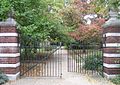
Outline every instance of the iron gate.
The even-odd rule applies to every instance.
[[[21,38],[21,44],[20,48],[21,58],[20,56],[21,64],[20,68],[21,76],[24,77],[60,77],[62,74],[62,66],[61,59],[62,61],[61,52],[61,44],[56,42],[52,42],[46,41],[42,42],[38,40],[36,39],[38,38],[32,38],[28,36],[24,42]]]
[[[83,43],[76,43],[78,44],[73,43],[68,46],[68,72],[77,72],[87,74],[98,74],[103,75],[103,61],[102,56],[103,58],[102,48],[102,44],[94,43],[85,43],[81,42]]]

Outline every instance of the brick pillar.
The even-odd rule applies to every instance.
[[[15,19],[9,18],[5,21],[7,22],[0,22],[0,70],[2,70],[9,78],[9,80],[16,80],[20,73],[19,67],[20,65],[19,58],[20,54],[19,52],[18,35],[16,29],[16,22],[13,20]]]
[[[104,75],[108,78],[112,78],[120,74],[120,19],[117,19],[117,13],[113,12],[110,12],[110,18],[103,26],[103,34],[104,40],[105,40],[103,45],[104,49],[103,53],[104,59],[103,57],[104,63],[103,62],[104,69]]]

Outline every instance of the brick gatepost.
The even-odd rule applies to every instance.
[[[9,80],[16,80],[20,73],[19,67],[20,65],[19,58],[20,54],[19,51],[18,36],[16,29],[16,23],[14,19],[10,18],[9,18],[4,22],[0,22],[0,70],[2,70],[9,78]]]
[[[104,41],[103,48],[104,46],[103,51],[103,59],[104,63],[103,61],[104,71],[104,75],[108,78],[112,78],[120,74],[120,19],[117,18],[117,14],[118,15],[116,12],[112,12],[111,10],[110,15],[110,19],[108,21],[107,20],[103,26],[103,33]]]

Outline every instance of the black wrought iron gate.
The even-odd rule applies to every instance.
[[[22,77],[61,77],[62,75],[62,52],[63,52],[61,47],[61,43],[56,42],[44,41],[40,42],[42,41],[37,40],[37,38],[32,38],[28,36],[26,39],[22,40],[20,40],[20,45],[21,43],[20,49],[21,57],[20,55],[21,64],[20,69],[20,73]],[[103,58],[102,49],[102,45],[98,43],[81,43],[81,42],[76,44],[74,43],[67,45],[68,49],[63,49],[68,51],[67,59],[68,67],[68,72],[76,72],[88,74],[99,74],[103,75],[103,61],[102,56]]]
[[[68,48],[68,72],[77,72],[87,74],[98,74],[103,75],[103,61],[102,56],[103,58],[102,50],[102,46],[100,42],[100,44],[94,43],[81,43],[75,44],[73,43],[69,45]]]
[[[37,40],[30,40],[34,38],[28,38],[27,41],[28,39],[27,43],[21,41],[21,47],[20,51],[21,55],[20,59],[21,61],[21,67],[20,65],[21,75],[23,77],[60,77],[62,74],[62,65],[61,61],[62,59],[61,55],[62,53],[61,48],[61,44],[60,44],[56,42],[52,42],[52,43],[48,41],[40,42]]]

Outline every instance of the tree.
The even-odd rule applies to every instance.
[[[62,6],[62,2],[58,5],[59,4],[55,3],[51,0],[0,0],[0,16],[1,20],[5,20],[7,17],[8,12],[9,14],[10,9],[13,9],[14,11],[14,17],[18,24],[19,32],[20,32],[22,36],[28,36],[26,35],[33,36],[38,36],[40,40],[41,39],[44,40],[49,38],[54,39],[60,39],[61,37],[61,35],[65,35],[66,34],[62,31],[64,28],[61,23],[62,22],[60,18],[58,17],[57,16],[57,11],[55,10],[59,10]],[[48,6],[49,4],[53,5],[54,11],[54,13],[50,13],[48,10]],[[53,36],[54,33],[57,36]],[[56,8],[59,7],[59,9]]]
[[[94,42],[99,43],[101,40],[101,26],[104,22],[104,19],[101,24],[101,19],[100,19],[101,17],[91,20],[93,21],[92,24],[88,25],[86,25],[84,18],[84,16],[89,14],[93,14],[96,13],[92,10],[89,10],[94,8],[94,5],[90,3],[88,3],[85,1],[76,0],[72,3],[71,4],[71,5],[65,8],[61,13],[61,14],[63,18],[64,25],[71,28],[74,28],[69,30],[68,28],[69,32],[69,35],[73,37],[75,40],[79,41],[86,42],[90,43],[94,41]],[[97,20],[98,19],[100,20]]]
[[[101,43],[102,37],[102,30],[101,26],[104,22],[106,20],[102,19],[96,19],[91,25],[87,25],[81,24],[80,27],[73,32],[70,32],[70,36],[74,38],[76,40],[81,42],[94,43]]]
[[[91,7],[92,9],[92,5],[88,4],[87,2],[83,2],[79,0],[73,0],[75,1],[61,11],[60,14],[61,14],[64,25],[66,26],[74,29],[79,27],[79,25],[84,23],[84,16],[87,14],[91,13],[90,10]]]
[[[110,10],[114,11],[119,12],[120,8],[120,0],[92,0],[92,3],[95,7],[94,11],[97,13],[104,15],[107,15],[109,11]]]
[[[62,8],[62,3],[61,1],[59,5],[56,3],[52,1],[54,0],[0,0],[0,17],[2,21],[6,19],[8,14],[11,9],[14,13],[14,17],[17,22],[17,25],[18,31],[20,35],[20,42],[22,50],[22,54],[26,56],[31,56],[32,58],[34,54],[35,56],[35,52],[37,52],[37,48],[40,44],[42,42],[46,40],[49,41],[61,41],[65,42],[65,40],[68,40],[67,30],[65,28],[61,22],[62,22],[61,17],[56,15],[58,15],[58,11]],[[51,5],[53,9],[53,12],[51,12],[48,10],[48,6]],[[27,49],[26,46],[29,47],[29,46],[32,48]]]

